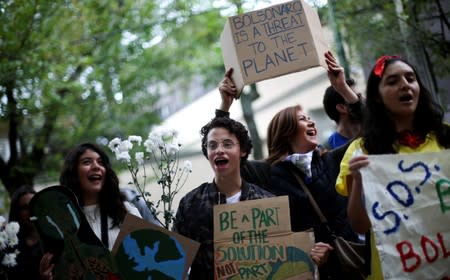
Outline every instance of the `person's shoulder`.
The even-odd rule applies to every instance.
[[[139,211],[134,205],[127,201],[124,201],[124,205],[128,213],[132,214],[140,218],[142,218],[142,217]]]
[[[120,191],[125,197],[127,201],[131,201],[139,195],[137,191],[133,189],[126,187],[122,187],[121,186]]]
[[[324,154],[326,157],[327,155],[330,156],[339,157],[344,155],[344,154],[352,142],[351,140],[346,143],[342,145],[329,150],[325,153]]]
[[[275,162],[272,166],[271,164],[271,177],[281,176],[285,176],[286,171],[287,172],[290,172],[296,168],[294,164],[292,162],[288,161],[280,161],[276,163]]]
[[[246,160],[246,162],[241,165],[241,175],[247,182],[252,183],[261,187],[265,189],[270,189],[270,182],[271,164],[264,160]]]
[[[200,198],[204,196],[208,196],[210,192],[214,189],[213,184],[209,182],[204,182],[204,183],[186,193],[181,199],[183,201],[191,200]]]
[[[246,169],[252,172],[261,172],[266,173],[264,172],[270,171],[271,165],[267,161],[263,160],[246,160],[246,162],[242,165],[242,169]]]

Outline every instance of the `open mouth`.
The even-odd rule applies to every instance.
[[[216,166],[222,166],[227,164],[228,162],[228,160],[223,158],[217,158],[219,159],[215,159],[214,164],[215,162]]]
[[[400,97],[400,101],[403,102],[407,102],[412,101],[413,97],[411,94],[404,94]]]
[[[88,180],[92,182],[99,181],[103,180],[102,179],[102,176],[100,175],[95,174],[97,175],[92,175],[88,176]]]
[[[308,136],[315,136],[316,134],[316,130],[314,129],[309,129],[311,130],[307,130],[306,133]]]

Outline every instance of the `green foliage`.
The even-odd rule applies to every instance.
[[[422,78],[425,77],[427,86],[435,94],[442,106],[446,108],[447,89],[439,88],[438,79],[450,77],[450,42],[448,35],[450,29],[448,1],[444,0],[429,1],[421,0],[412,0],[404,1],[398,0],[362,1],[344,0],[334,1],[336,21],[344,41],[347,45],[347,57],[361,57],[360,62],[367,72],[371,67],[378,56],[386,54],[396,54],[405,57],[416,66]],[[430,79],[426,79],[429,73]]]
[[[336,11],[335,10],[336,21],[343,37],[343,40],[351,46],[353,51],[360,53],[370,54],[370,57],[364,57],[366,64],[382,54],[395,53],[402,49],[403,42],[399,41],[400,37],[400,31],[396,17],[394,4],[392,0],[372,1],[359,1],[343,0],[341,1],[335,1]]]
[[[10,193],[21,184],[32,184],[36,181],[56,180],[64,156],[69,148],[83,141],[103,141],[118,136],[132,134],[143,134],[160,121],[156,105],[159,95],[168,91],[183,92],[195,75],[206,75],[203,80],[206,84],[217,83],[223,73],[223,69],[218,40],[224,19],[212,5],[193,1],[168,1],[162,4],[152,1],[72,1],[68,0],[44,1],[40,0],[30,1],[17,0],[0,2],[0,91],[0,122],[7,124],[11,154],[10,159],[0,159],[1,181]]]

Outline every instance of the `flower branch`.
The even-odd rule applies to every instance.
[[[176,132],[172,130],[156,129],[150,132],[147,139],[142,144],[142,137],[138,136],[130,136],[125,141],[118,138],[112,139],[108,146],[116,155],[116,159],[126,163],[131,175],[134,186],[146,203],[149,208],[155,215],[160,223],[167,229],[169,229],[174,220],[173,200],[185,184],[190,173],[192,166],[189,161],[185,161],[183,168],[180,168],[179,157],[179,153],[182,145],[176,140]],[[151,192],[146,190],[147,175],[146,172],[146,162],[150,165],[152,172],[152,181],[154,181],[160,186],[161,195],[157,201],[150,200]],[[159,220],[162,215],[163,221]],[[142,169],[142,175],[139,173]]]

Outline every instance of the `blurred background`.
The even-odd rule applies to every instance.
[[[201,0],[104,0],[86,1],[56,0],[7,0],[0,3],[0,215],[8,212],[10,194],[21,185],[28,184],[40,189],[57,183],[64,156],[70,148],[84,141],[93,141],[103,146],[116,137],[125,138],[129,135],[140,135],[145,139],[154,126],[161,125],[179,131],[178,139],[183,145],[179,159],[192,161],[192,172],[183,188],[184,193],[213,178],[208,162],[201,153],[199,130],[212,117],[221,100],[217,87],[223,76],[224,68],[219,39],[227,17],[287,1]],[[378,56],[385,54],[399,54],[417,65],[424,82],[447,113],[446,120],[450,119],[450,0],[419,1],[407,0],[328,0],[330,1],[305,1],[317,9],[329,47],[345,68],[347,76],[355,78],[358,87],[363,94],[367,75]],[[320,143],[334,130],[334,123],[327,118],[322,107],[323,92],[329,84],[325,69],[319,67],[246,86],[241,97],[232,107],[231,116],[245,123],[249,129],[254,143],[253,158],[262,159],[266,154],[265,142],[267,125],[271,117],[282,108],[299,103],[317,124]],[[110,154],[124,187],[130,179],[129,172]],[[147,190],[158,197],[158,185],[148,184]],[[175,199],[175,207],[181,196],[181,192]]]

